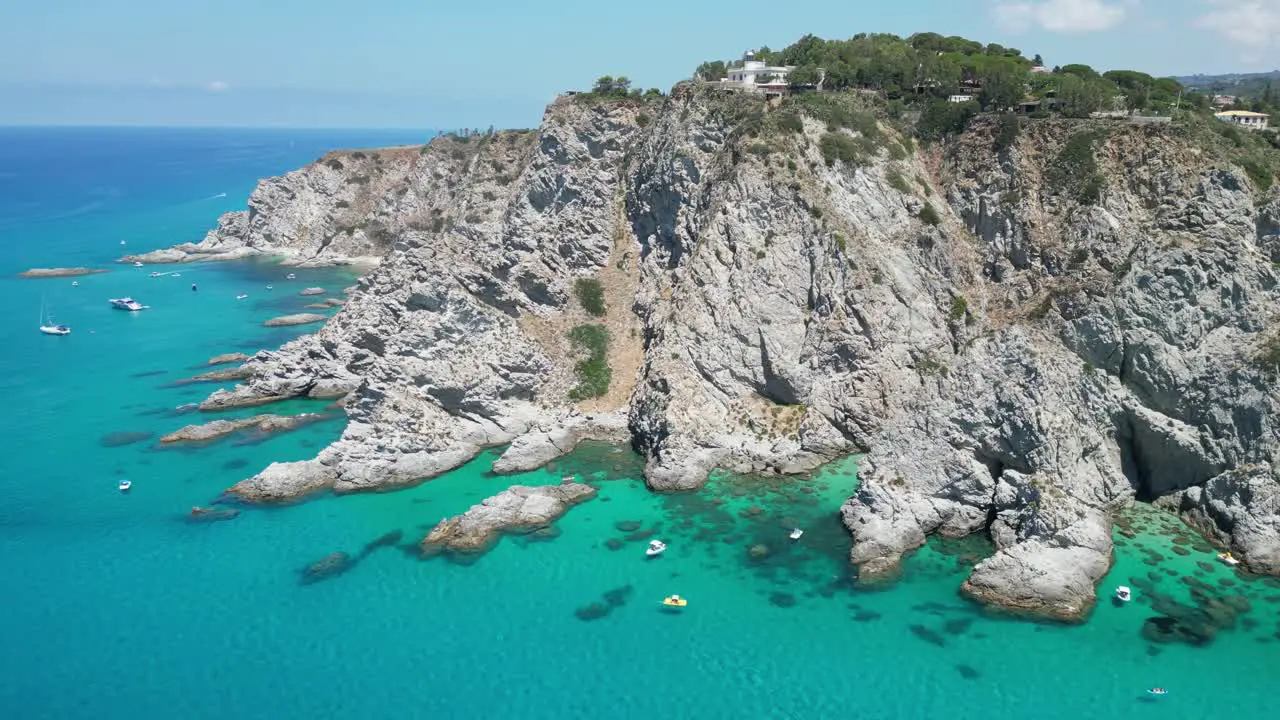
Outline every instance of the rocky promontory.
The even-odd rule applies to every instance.
[[[305,169],[261,182],[246,212],[225,216],[202,248],[329,262],[366,252],[381,259],[319,331],[247,360],[248,378],[201,403],[207,412],[298,397],[347,397],[343,436],[311,460],[272,467],[235,487],[238,495],[276,500],[324,489],[348,492],[406,487],[456,468],[488,448],[511,444],[492,469],[512,473],[552,460],[588,438],[628,441],[646,459],[645,480],[653,490],[696,489],[714,468],[790,476],[860,451],[860,488],[842,509],[860,579],[888,578],[931,534],[989,536],[995,553],[975,567],[963,590],[973,598],[1033,614],[1072,620],[1087,614],[1112,557],[1112,516],[1130,503],[1154,501],[1177,512],[1257,572],[1280,572],[1275,374],[1280,361],[1280,193],[1221,134],[1189,125],[982,116],[926,147],[913,141],[909,122],[867,108],[861,95],[824,93],[776,103],[684,84],[666,98],[607,101],[565,97],[550,105],[538,131],[439,138],[420,148],[332,154]]]
[[[327,318],[324,314],[308,313],[297,313],[273,318],[263,322],[263,326],[268,327],[281,327],[301,325],[325,321]]]
[[[24,271],[18,274],[18,277],[25,278],[51,278],[74,277],[95,274],[105,273],[109,270],[81,267],[72,267],[68,268],[35,268]]]
[[[502,532],[525,531],[546,527],[561,516],[571,507],[595,496],[597,490],[587,485],[567,481],[559,485],[543,486],[514,486],[473,506],[461,515],[443,520],[421,541],[421,548],[424,554],[432,554],[443,550],[462,553],[479,553],[491,548]]]

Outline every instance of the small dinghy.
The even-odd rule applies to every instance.
[[[1126,586],[1120,586],[1116,588],[1114,596],[1116,600],[1122,603],[1126,603],[1130,601],[1132,596],[1131,589]]]
[[[287,274],[286,279],[291,280],[296,279],[296,275],[292,273],[288,273],[290,274]]]
[[[131,481],[126,479],[119,482],[118,486],[119,492],[126,493],[130,491],[132,485]]]
[[[236,296],[237,301],[238,300],[242,300],[247,298],[249,296],[246,294],[240,294]]]
[[[135,261],[134,263],[134,267],[143,267],[143,263],[140,261]]]
[[[148,277],[153,278],[157,278],[161,276],[162,275],[158,272],[152,271],[154,272],[149,273]]]
[[[646,557],[654,557],[660,555],[668,548],[661,540],[652,540],[649,544],[646,550]]]
[[[1147,691],[1148,694],[1154,696],[1162,696],[1168,693],[1167,689],[1156,687],[1158,688],[1152,688]]]
[[[1233,567],[1239,565],[1240,561],[1229,552],[1219,553],[1217,557],[1220,561],[1229,566]]]
[[[74,281],[71,283],[73,287],[79,286],[79,282],[78,281]]]
[[[674,594],[662,600],[662,605],[667,607],[682,608],[687,606],[687,599],[683,598],[676,594]]]
[[[796,528],[792,530],[789,536],[791,540],[795,541],[800,539],[803,535],[803,530]]]
[[[274,290],[272,285],[268,285],[264,288],[268,291]]]

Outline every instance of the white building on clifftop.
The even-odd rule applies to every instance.
[[[756,60],[753,52],[749,51],[744,54],[741,64],[728,68],[728,76],[722,81],[755,88],[784,90],[787,86],[787,75],[796,68],[792,66],[769,66],[763,61]]]

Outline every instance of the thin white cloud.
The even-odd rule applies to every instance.
[[[1206,12],[1196,19],[1195,25],[1219,36],[1231,46],[1242,60],[1251,63],[1274,62],[1280,48],[1280,0],[1202,0],[1208,7]]]
[[[228,91],[231,87],[226,81],[216,80],[208,83],[207,89],[211,92],[219,93]]]
[[[996,23],[1007,30],[1021,31],[1033,28],[1060,33],[1086,33],[1111,29],[1124,20],[1129,9],[1138,0],[1000,0],[991,6],[990,11]]]

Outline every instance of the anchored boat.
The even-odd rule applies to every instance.
[[[140,311],[148,308],[149,306],[142,305],[130,297],[110,299],[109,302],[113,308],[133,312]]]

